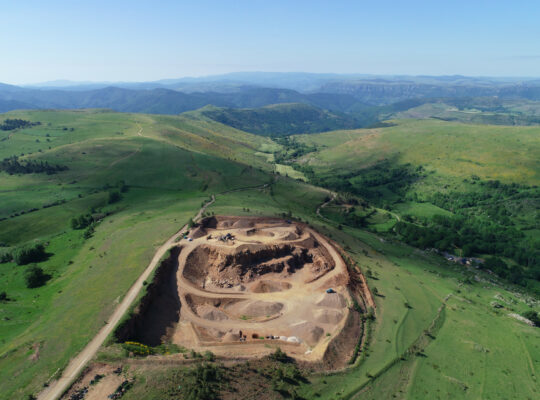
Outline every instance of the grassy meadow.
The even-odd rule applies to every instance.
[[[68,170],[54,175],[38,174],[12,175],[0,173],[0,241],[3,245],[2,253],[38,241],[46,244],[48,259],[38,264],[51,278],[44,287],[26,289],[23,272],[28,268],[11,262],[0,264],[0,291],[6,291],[9,301],[0,304],[2,319],[0,323],[0,364],[1,398],[21,398],[27,393],[36,392],[66,364],[68,360],[90,340],[110,314],[119,300],[144,269],[158,247],[192,217],[211,194],[242,187],[262,185],[268,181],[267,175],[258,169],[230,160],[191,150],[191,142],[182,148],[180,139],[174,138],[174,144],[157,135],[161,128],[150,128],[154,122],[150,117],[95,111],[82,112],[42,112],[10,113],[9,116],[42,122],[40,126],[13,132],[7,139],[0,142],[0,152],[3,157],[24,153],[24,157],[69,166]],[[83,231],[71,229],[70,219],[93,212],[108,215],[96,225],[93,236],[85,240]],[[109,191],[119,191],[119,181],[129,189],[113,204],[108,204]],[[141,128],[148,128],[148,136],[139,135]],[[232,153],[238,149],[234,143],[229,143]]]
[[[52,174],[0,174],[0,253],[38,242],[45,244],[47,259],[37,264],[51,277],[43,287],[27,289],[23,275],[28,266],[7,262],[0,265],[0,292],[6,291],[9,300],[0,303],[0,399],[19,399],[39,392],[95,334],[153,256],[155,249],[189,220],[213,193],[217,199],[206,212],[233,215],[280,215],[286,212],[311,224],[343,246],[367,276],[370,287],[378,293],[376,317],[369,325],[368,341],[354,365],[339,373],[310,375],[293,389],[304,399],[388,398],[471,399],[535,399],[540,389],[537,376],[540,365],[539,331],[507,315],[540,308],[537,300],[522,287],[508,284],[476,268],[450,263],[438,255],[402,244],[386,235],[403,215],[424,218],[453,213],[418,199],[401,199],[390,210],[377,206],[355,207],[358,218],[366,217],[372,232],[345,224],[344,205],[329,204],[318,217],[316,210],[331,193],[306,181],[310,176],[284,164],[278,167],[272,163],[273,155],[283,147],[269,138],[249,134],[212,121],[195,112],[172,116],[115,113],[103,110],[76,111],[19,111],[1,116],[42,122],[39,126],[0,133],[0,159],[13,156],[67,166],[68,170]],[[484,179],[498,179],[530,184],[538,184],[538,128],[469,125],[436,121],[405,120],[391,127],[296,136],[296,140],[318,149],[300,157],[297,163],[311,166],[321,174],[360,169],[385,159],[424,166],[428,173],[422,193],[444,184],[459,189],[473,173]],[[138,378],[124,399],[164,399],[171,388],[158,379],[161,374]],[[89,236],[84,229],[73,229],[70,219],[89,214],[102,216]],[[118,192],[121,199],[110,203],[111,192]],[[492,308],[492,301],[500,302],[503,308]],[[520,212],[534,214],[533,206]]]
[[[384,128],[329,132],[315,135],[295,135],[297,142],[318,146],[319,150],[304,156],[303,163],[324,169],[360,169],[384,160],[389,160],[398,164],[410,163],[416,166],[421,165],[427,169],[447,178],[468,178],[474,174],[485,180],[490,179],[536,185],[540,184],[540,172],[537,165],[540,144],[538,140],[540,133],[540,127],[520,127],[485,125],[472,125],[435,120],[411,120],[390,121],[396,125]]]

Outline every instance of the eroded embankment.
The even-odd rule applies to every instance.
[[[131,316],[116,329],[115,334],[116,339],[121,342],[130,341],[135,341],[151,346],[156,346],[162,343],[171,333],[170,331],[179,320],[179,315],[181,304],[178,294],[177,276],[178,266],[178,257],[182,247],[173,247],[170,251],[169,256],[163,260],[157,269],[153,280],[147,287],[146,293],[143,297]]]

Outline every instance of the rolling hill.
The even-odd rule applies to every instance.
[[[297,103],[279,104],[254,109],[210,108],[202,110],[202,114],[216,121],[243,131],[266,136],[282,136],[303,133],[314,133],[340,129],[351,129],[361,126],[358,122],[348,115],[329,112],[313,106]]]
[[[451,218],[462,209],[470,213],[468,219],[489,227],[494,221],[528,235],[531,245],[537,236],[534,187],[538,180],[538,127],[483,126],[436,120],[397,120],[385,128],[345,130],[275,138],[249,133],[210,119],[202,109],[178,115],[128,114],[108,110],[14,111],[0,117],[33,122],[8,131],[0,131],[0,159],[15,157],[21,165],[57,165],[65,167],[51,174],[24,169],[16,174],[0,170],[0,255],[13,254],[42,243],[46,257],[20,266],[12,256],[0,258],[0,293],[6,292],[0,303],[0,399],[26,398],[36,395],[57,378],[66,365],[96,334],[164,241],[190,220],[212,194],[216,200],[206,210],[207,215],[285,216],[305,222],[336,242],[351,261],[350,268],[363,270],[377,307],[361,315],[366,327],[355,358],[345,370],[320,374],[295,363],[265,359],[222,366],[194,349],[152,348],[154,356],[136,356],[110,337],[91,363],[124,368],[121,377],[132,382],[123,399],[180,399],[193,385],[208,384],[209,372],[192,375],[209,364],[219,372],[219,396],[226,398],[267,398],[287,396],[310,398],[535,398],[540,357],[538,329],[515,317],[539,309],[532,278],[517,284],[479,267],[452,262],[434,251],[406,243],[398,222],[431,229],[423,219],[439,214]],[[234,115],[240,124],[258,126],[276,111],[271,107],[254,116],[251,109]],[[286,167],[303,170],[309,184],[277,173],[276,156]],[[34,266],[41,268],[47,280],[41,287],[27,288],[26,275]],[[500,256],[510,269],[527,268],[507,255]],[[434,192],[455,196],[432,203]],[[469,192],[482,195],[470,204]],[[498,204],[504,204],[506,211],[499,214]],[[334,181],[350,184],[334,188]],[[355,189],[370,189],[359,195]],[[458,199],[460,205],[446,203]],[[284,108],[286,113],[299,107]]]

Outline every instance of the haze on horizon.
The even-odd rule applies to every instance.
[[[212,0],[193,2],[164,1],[157,3],[123,0],[112,3],[98,0],[88,4],[58,0],[46,2],[32,0],[22,3],[11,2],[2,5],[3,23],[0,27],[0,41],[5,59],[0,66],[0,83],[23,84],[60,80],[85,81],[148,81],[189,76],[202,76],[242,71],[352,73],[383,75],[447,75],[536,77],[540,68],[540,26],[537,22],[540,4],[533,1],[474,1],[435,2],[422,0],[402,1],[382,1],[376,4],[348,0],[331,3],[324,1],[237,1],[233,4]]]

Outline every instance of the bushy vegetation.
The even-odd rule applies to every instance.
[[[268,371],[271,378],[271,389],[288,398],[298,399],[300,398],[297,394],[294,388],[298,384],[305,379],[297,365],[293,363],[289,363],[285,364],[281,363],[276,365]]]
[[[482,257],[489,255],[512,260],[519,265],[513,266],[488,268],[499,276],[515,284],[526,285],[528,279],[540,280],[540,254],[535,244],[519,225],[523,225],[519,220],[525,210],[540,205],[540,190],[535,187],[515,183],[505,184],[497,180],[483,180],[475,175],[463,180],[462,190],[449,191],[442,187],[434,187],[428,193],[422,192],[423,182],[430,179],[430,175],[422,165],[398,164],[386,160],[369,167],[357,170],[347,169],[316,174],[311,166],[294,163],[294,168],[302,170],[312,183],[343,193],[349,193],[369,201],[371,205],[395,212],[400,202],[405,201],[434,205],[442,212],[449,212],[444,215],[403,215],[401,221],[397,221],[388,234],[397,234],[400,239],[413,246],[423,249],[433,248],[453,254],[469,257]],[[358,214],[352,206],[339,213],[325,212],[336,222],[354,227],[367,227],[374,212]],[[294,147],[296,140],[282,140],[282,145]],[[534,229],[536,221],[530,220],[527,229]]]
[[[50,279],[50,275],[46,274],[41,267],[33,265],[27,268],[24,275],[27,288],[36,288],[42,286]]]
[[[93,219],[91,215],[87,214],[88,215],[80,215],[80,216],[76,218],[72,218],[71,223],[72,230],[73,229],[83,229],[87,227],[93,223]]]
[[[351,116],[328,111],[306,104],[278,104],[255,109],[214,109],[203,111],[204,115],[216,121],[250,133],[276,137],[293,134],[322,132],[339,129],[350,129],[360,127],[359,123]]]
[[[11,119],[9,118],[4,120],[4,121],[0,126],[0,130],[6,131],[18,129],[22,128],[26,128],[38,125],[42,125],[41,124],[40,122],[33,122],[21,119],[15,118]]]
[[[121,345],[124,350],[126,355],[131,355],[143,357],[155,354],[159,354],[166,355],[180,353],[185,353],[188,351],[185,348],[172,343],[164,343],[158,346],[149,346],[142,343],[137,342],[133,341],[127,341],[121,344]],[[204,357],[209,361],[213,361],[214,359],[212,353],[212,357],[205,353]],[[212,358],[211,360],[207,358]]]
[[[113,204],[121,200],[122,196],[119,191],[110,191],[108,197],[108,202],[109,204]]]
[[[57,165],[52,165],[47,162],[42,161],[26,160],[23,162],[19,161],[18,156],[12,156],[12,157],[3,159],[0,163],[0,170],[12,175],[18,174],[44,173],[51,175],[61,171],[65,171],[69,168],[67,166]]]
[[[395,194],[404,196],[410,185],[422,176],[423,167],[419,166],[415,168],[410,164],[398,165],[393,165],[387,161],[383,161],[365,169],[328,174],[313,177],[311,181],[315,184],[330,188],[337,191],[352,193],[375,202],[379,204],[389,200],[385,198],[389,191]]]
[[[530,310],[523,313],[523,317],[524,317],[530,320],[536,327],[540,327],[540,317],[539,313],[533,310]]]
[[[211,363],[203,362],[193,368],[176,371],[172,379],[177,385],[168,392],[169,398],[174,399],[181,398],[187,400],[213,400],[217,398],[220,385],[223,383],[224,375],[221,367]]]
[[[408,222],[398,222],[393,229],[408,243],[421,248],[435,248],[453,253],[460,249],[463,256],[482,256],[487,254],[511,259],[526,269],[518,266],[510,268],[499,258],[488,258],[485,267],[513,283],[524,284],[524,278],[540,279],[540,252],[519,227],[518,223],[524,204],[538,204],[540,197],[540,191],[536,188],[515,184],[503,184],[498,181],[482,181],[473,176],[472,182],[476,182],[477,190],[466,192],[436,192],[428,197],[427,201],[454,214],[449,216],[437,215],[430,217],[407,217]],[[413,193],[412,198],[419,199]]]
[[[19,265],[23,265],[31,263],[35,263],[40,262],[46,260],[48,256],[45,250],[44,245],[40,243],[36,243],[36,244],[23,247],[15,250],[12,256],[14,261]]]
[[[279,346],[274,352],[269,355],[269,357],[270,359],[278,362],[282,362],[282,363],[291,361],[291,358],[287,356],[287,355],[284,351],[283,352]]]
[[[292,136],[284,136],[282,137],[278,137],[273,140],[282,146],[283,146],[283,149],[274,153],[274,161],[278,164],[286,164],[306,154],[316,151],[317,147],[304,144],[306,143],[299,142]]]
[[[124,350],[125,350],[127,354],[132,354],[136,356],[147,356],[153,354],[154,354],[154,350],[150,347],[144,344],[138,342],[128,341],[123,343],[122,342],[122,346]]]

